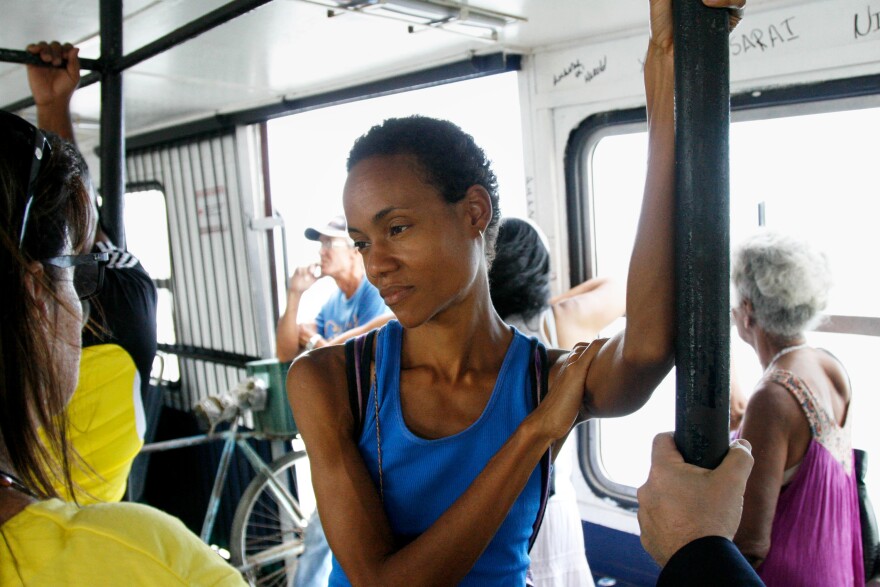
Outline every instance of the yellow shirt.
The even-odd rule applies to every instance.
[[[15,586],[59,586],[66,585],[87,587],[118,586],[241,586],[245,584],[240,574],[186,528],[179,520],[148,506],[128,503],[97,504],[80,508],[57,499],[32,504],[0,527],[0,587]]]
[[[71,473],[74,483],[85,491],[77,492],[78,504],[120,501],[124,495],[132,462],[142,447],[145,424],[138,371],[130,355],[121,347],[114,343],[85,347],[82,352],[79,382],[66,409],[69,422],[69,441],[83,462],[72,464]],[[54,488],[63,498],[70,500],[65,487],[59,484]]]

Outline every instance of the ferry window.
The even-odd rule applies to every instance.
[[[498,179],[502,215],[526,217],[526,185],[523,169],[521,118],[517,72],[511,72],[323,108],[268,121],[270,177],[273,206],[284,220],[287,233],[289,269],[318,261],[318,245],[304,239],[303,232],[309,226],[326,223],[332,216],[342,213],[342,191],[346,176],[346,159],[355,139],[386,118],[417,114],[451,120],[472,135],[491,160]],[[299,320],[311,321],[335,287],[331,279],[320,280],[304,295],[299,307]],[[282,312],[286,301],[284,283],[279,283],[278,298]]]
[[[880,273],[873,270],[873,259],[880,251],[880,232],[873,226],[879,214],[876,183],[869,178],[879,146],[876,136],[864,129],[880,127],[880,109],[875,98],[867,107],[780,117],[746,120],[732,123],[730,137],[731,193],[731,242],[733,246],[759,227],[759,207],[766,226],[808,239],[829,256],[835,285],[825,314],[848,317],[824,332],[808,332],[808,343],[831,350],[847,367],[853,386],[853,443],[856,448],[880,447],[880,432],[870,416],[880,412],[880,397],[872,391],[874,377],[872,364],[880,350],[880,333],[876,327],[880,311]],[[593,239],[597,274],[625,278],[642,195],[647,144],[643,125],[604,129],[587,139],[594,147],[586,149],[589,189],[595,212]],[[588,475],[611,488],[624,486],[624,494],[634,498],[634,489],[645,481],[649,467],[651,439],[657,432],[674,429],[674,372],[658,388],[646,406],[631,416],[594,423],[590,437],[599,441],[584,465],[593,469]],[[747,396],[762,374],[754,351],[739,339],[734,328],[731,333],[732,374]],[[867,483],[876,504],[880,498],[880,474],[875,466]],[[622,328],[623,318],[615,325]]]
[[[172,283],[172,265],[167,225],[167,215],[165,194],[159,189],[138,190],[125,193],[124,221],[127,250],[137,257],[157,286],[157,339],[159,343],[172,345],[176,343],[174,319],[174,301]],[[159,357],[154,361],[152,377],[167,382],[175,382],[179,380],[179,365],[176,356],[159,353]]]

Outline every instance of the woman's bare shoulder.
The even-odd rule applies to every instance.
[[[781,430],[800,423],[803,418],[802,411],[797,399],[788,389],[781,384],[771,380],[763,379],[758,384],[748,401],[745,416],[745,422],[749,423],[751,430],[768,427]]]
[[[765,378],[759,381],[749,399],[749,404],[755,404],[756,409],[777,411],[785,409],[792,406],[797,407],[797,401],[789,390],[782,383],[769,379]]]
[[[298,379],[317,377],[319,381],[329,382],[339,378],[344,382],[346,377],[345,368],[345,352],[344,345],[332,345],[319,348],[302,354],[293,361],[288,373],[288,382],[292,376]]]
[[[313,416],[332,415],[334,419],[349,413],[348,388],[344,345],[336,345],[319,348],[301,355],[293,363],[288,372],[286,385],[289,400],[295,416],[307,413]]]
[[[838,392],[846,401],[850,401],[852,391],[848,373],[840,360],[831,352],[824,349],[819,349],[820,363],[826,375],[831,381],[834,387]]]

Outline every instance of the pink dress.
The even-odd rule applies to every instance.
[[[862,556],[861,533],[851,437],[849,413],[843,427],[839,426],[801,379],[789,371],[778,369],[766,374],[765,379],[783,386],[798,400],[809,423],[812,437],[807,452],[789,483],[782,487],[772,525],[770,549],[766,558],[756,571],[768,587],[861,587],[865,584]]]

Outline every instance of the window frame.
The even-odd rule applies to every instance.
[[[594,113],[587,117],[570,133],[564,156],[564,169],[568,239],[570,283],[582,283],[596,274],[594,194],[590,170],[593,153],[600,140],[611,135],[646,131],[646,112],[644,107]],[[778,118],[813,113],[838,111],[880,106],[880,74],[876,74],[761,90],[756,89],[731,95],[731,122]],[[611,500],[623,508],[635,511],[637,507],[636,488],[616,482],[606,475],[601,458],[601,431],[599,420],[591,420],[578,431],[578,452],[581,471],[590,490],[599,497]],[[817,331],[880,336],[880,317],[860,316],[831,316]]]
[[[172,324],[175,340],[179,340],[178,321],[176,310],[175,290],[173,285],[175,264],[173,249],[170,240],[170,227],[168,227],[167,206],[167,195],[165,187],[161,182],[154,180],[125,183],[123,196],[124,202],[130,195],[141,192],[155,191],[161,193],[166,205],[166,227],[169,243],[169,265],[170,273],[168,278],[156,278],[151,275],[150,277],[157,291],[161,289],[167,290],[171,297]],[[168,379],[163,366],[161,377],[153,384],[162,386],[168,389],[178,389],[181,383],[179,373],[177,379]],[[172,350],[174,345],[168,345],[167,343],[157,342],[157,358],[162,354],[177,356]],[[163,355],[160,359],[164,364],[166,359]]]

